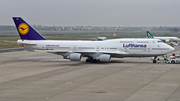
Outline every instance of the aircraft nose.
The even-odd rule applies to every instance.
[[[173,52],[175,49],[172,47],[170,47],[170,51]]]

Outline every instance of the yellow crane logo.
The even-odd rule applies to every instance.
[[[29,27],[26,23],[22,23],[18,26],[18,30],[21,35],[26,35],[29,31]]]

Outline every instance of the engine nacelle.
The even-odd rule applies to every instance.
[[[111,55],[105,54],[103,54],[99,56],[99,60],[102,62],[111,62]]]
[[[80,61],[81,59],[81,54],[77,53],[72,53],[72,55],[71,53],[69,57],[71,61]]]

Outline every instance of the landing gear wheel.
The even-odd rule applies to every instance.
[[[93,59],[90,59],[90,63],[93,63]]]
[[[89,56],[86,60],[86,62],[95,63],[99,62],[98,61],[97,59],[94,59],[90,57]]]
[[[155,56],[153,62],[154,63],[156,63],[156,60],[157,56]]]
[[[95,59],[93,59],[93,63],[97,63],[97,60]]]
[[[90,62],[90,60],[88,59],[86,59],[86,62]]]
[[[173,64],[175,64],[175,61],[173,60],[170,62]]]

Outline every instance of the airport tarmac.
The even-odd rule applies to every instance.
[[[180,101],[180,64],[166,64],[162,62],[153,64],[149,57],[147,58],[122,58],[112,59],[112,63],[87,63],[83,61],[78,62],[74,62],[63,59],[61,56],[53,54],[40,52],[35,52],[20,51],[16,52],[12,52],[0,53],[0,101]],[[85,58],[82,59],[85,60]]]

